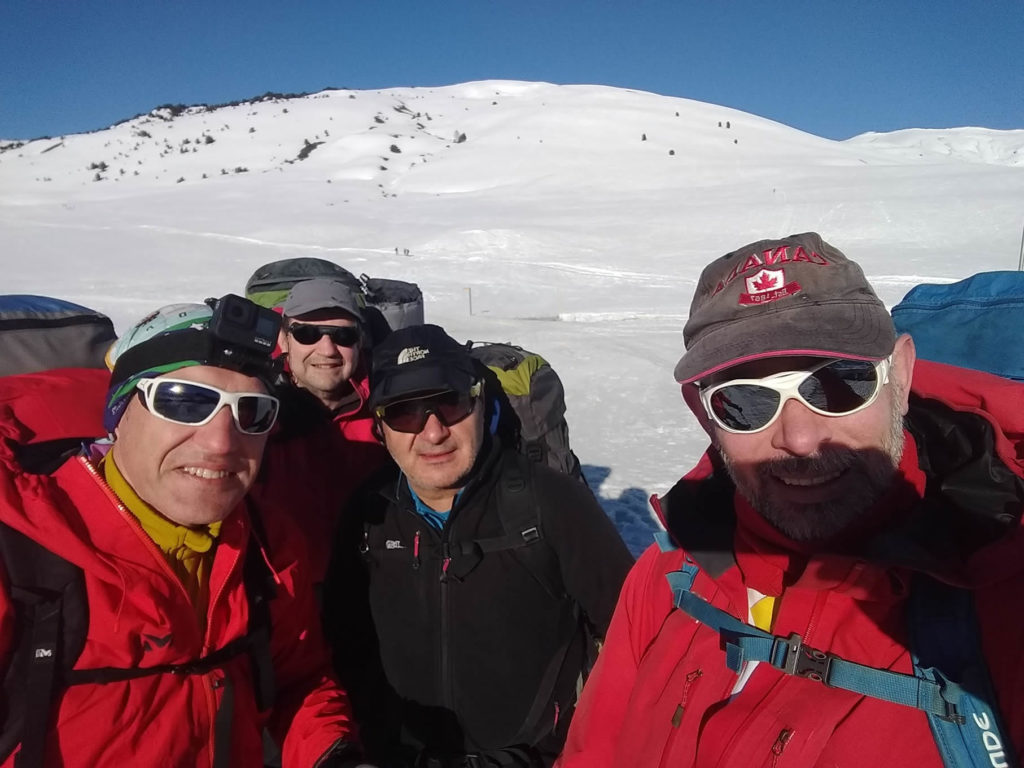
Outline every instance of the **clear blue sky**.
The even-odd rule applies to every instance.
[[[745,110],[828,138],[844,138],[870,130],[971,125],[1003,129],[1024,128],[1024,0],[653,0],[292,0],[5,0],[0,7],[0,138],[29,138],[98,129],[165,103],[222,103],[268,92],[309,92],[332,86],[365,89],[402,86],[435,86],[482,79],[507,79],[614,85],[700,100]]]

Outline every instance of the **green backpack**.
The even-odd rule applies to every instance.
[[[471,354],[486,367],[497,382],[510,407],[506,410],[514,419],[510,428],[521,452],[537,463],[545,465],[583,481],[581,466],[569,443],[568,425],[565,418],[566,407],[564,387],[557,373],[543,357],[510,343],[484,343],[469,341],[468,346]]]

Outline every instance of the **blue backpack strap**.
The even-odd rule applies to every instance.
[[[674,551],[678,548],[667,531],[662,530],[654,532],[654,539],[659,547],[660,551],[664,553]]]
[[[750,661],[765,662],[782,672],[875,698],[919,709],[934,717],[959,722],[965,720],[956,707],[960,690],[948,690],[944,680],[935,680],[870,667],[845,660],[833,654],[820,651],[804,644],[800,635],[795,633],[787,637],[775,636],[743,622],[699,597],[691,591],[698,567],[694,563],[667,575],[677,607],[695,619],[718,632],[726,652],[726,665],[738,674],[744,663]]]
[[[920,574],[914,581],[909,602],[909,619],[913,663],[916,674],[943,686],[948,698],[953,699],[961,717],[956,721],[929,714],[929,723],[946,768],[984,768],[1019,765],[1003,722],[983,654],[972,595],[968,590],[947,585]]]

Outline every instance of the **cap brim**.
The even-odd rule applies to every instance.
[[[789,355],[802,355],[876,360],[885,358],[892,353],[895,343],[895,331],[891,318],[881,305],[865,302],[858,304],[845,303],[842,314],[827,303],[796,307],[767,316],[760,315],[732,322],[705,333],[679,360],[674,370],[675,380],[684,384],[696,381],[720,370],[752,360]]]
[[[475,372],[454,364],[440,366],[435,364],[418,366],[390,374],[381,382],[373,387],[369,401],[370,408],[392,401],[413,397],[417,395],[434,391],[453,390],[462,392],[468,391],[476,380]]]

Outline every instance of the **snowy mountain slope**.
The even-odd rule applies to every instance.
[[[868,133],[853,137],[842,143],[850,146],[904,151],[908,157],[914,156],[941,161],[956,159],[972,162],[1019,167],[1024,166],[1024,130],[997,131],[980,128],[954,128],[950,129],[909,129],[886,133]]]
[[[956,280],[981,269],[1016,268],[1024,197],[1024,176],[1014,160],[1021,133],[964,129],[953,154],[922,153],[913,141],[858,138],[836,143],[725,107],[615,88],[490,81],[441,88],[338,91],[207,108],[163,109],[94,133],[0,146],[0,256],[4,270],[2,292],[48,293],[80,301],[109,313],[120,329],[156,305],[242,290],[247,276],[262,263],[299,254],[333,259],[357,273],[416,280],[426,293],[428,320],[446,325],[459,338],[515,341],[547,356],[566,380],[573,442],[605,504],[636,549],[647,541],[646,496],[666,490],[700,452],[705,441],[680,399],[670,371],[682,350],[681,333],[698,270],[711,258],[756,239],[815,229],[863,265],[885,302],[894,303],[916,282]],[[962,157],[972,135],[993,162],[979,163]]]

